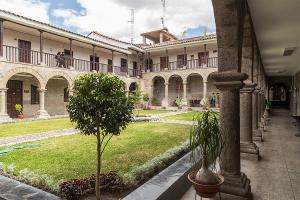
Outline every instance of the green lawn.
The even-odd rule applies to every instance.
[[[45,132],[64,129],[74,127],[72,123],[70,122],[68,118],[65,118],[61,119],[40,120],[28,122],[24,122],[5,124],[0,124],[0,140],[4,138],[18,136],[36,133]]]
[[[4,154],[0,155],[0,161],[6,165],[14,164],[16,167],[16,171],[27,168],[27,169],[36,173],[51,176],[55,181],[64,180],[75,178],[79,178],[88,177],[95,173],[96,165],[96,140],[95,136],[86,136],[79,134],[66,136],[28,143],[25,144],[42,144],[42,146],[36,147],[29,149],[20,149]],[[156,123],[132,123],[120,135],[113,138],[107,148],[103,160],[103,171],[107,172],[112,170],[117,172],[121,176],[125,173],[133,169],[133,167],[142,165],[147,161],[155,157],[169,149],[178,145],[188,139],[190,127],[185,125]],[[0,148],[2,150],[8,148]]]
[[[171,112],[173,111],[167,110],[134,110],[133,114],[137,116],[138,115],[149,115],[158,114]]]
[[[184,114],[179,114],[171,116],[161,118],[164,120],[178,120],[189,121],[193,121],[194,116],[202,112],[192,111],[191,112],[183,113]]]

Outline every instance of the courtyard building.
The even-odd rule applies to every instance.
[[[169,108],[175,106],[175,98],[181,98],[184,107],[200,107],[200,101],[205,97],[212,100],[212,106],[216,107],[219,92],[214,86],[210,74],[218,69],[217,55],[218,57],[216,34],[205,35],[186,39],[178,39],[166,29],[163,29],[141,34],[143,38],[144,44],[132,44],[115,39],[94,31],[86,36],[75,33],[2,10],[0,10],[0,66],[0,96],[1,114],[0,121],[5,122],[17,117],[18,113],[15,108],[15,104],[21,104],[23,108],[23,113],[26,118],[47,118],[51,116],[67,115],[66,106],[69,97],[72,93],[72,85],[77,76],[86,73],[111,73],[118,76],[123,80],[126,91],[139,89],[151,96],[151,106],[156,107],[162,107]]]

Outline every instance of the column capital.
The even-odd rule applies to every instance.
[[[0,92],[4,91],[5,92],[9,89],[7,88],[0,88]]]
[[[242,88],[244,84],[243,81],[247,79],[248,75],[244,73],[234,72],[215,72],[211,74],[211,78],[216,81],[215,85],[218,89],[226,91],[227,90],[237,89],[241,89]]]
[[[187,85],[187,82],[183,82],[183,85]]]
[[[244,82],[244,87],[241,89],[240,90],[241,93],[252,93],[255,89],[256,84],[251,82],[246,82],[248,81]]]
[[[168,83],[164,83],[165,86],[168,86],[170,84]]]
[[[39,88],[38,91],[41,92],[46,92],[48,90],[44,88]]]

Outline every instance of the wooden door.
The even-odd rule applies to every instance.
[[[166,69],[167,66],[167,61],[166,57],[160,57],[160,70],[163,71],[165,67]]]
[[[177,67],[181,68],[182,67],[185,65],[185,55],[178,55],[177,58]]]
[[[30,63],[31,63],[31,42],[29,41],[22,40],[18,40],[19,57],[19,62]]]
[[[92,72],[94,70],[99,71],[99,65],[100,67],[99,61],[100,63],[100,58],[97,56],[95,56],[95,66],[93,66],[93,57],[91,54],[90,59],[90,68]]]
[[[9,80],[7,84],[7,89],[8,87],[7,94],[7,110],[8,114],[11,118],[15,118],[17,117],[19,113],[15,110],[15,105],[17,104],[21,104],[23,107],[23,85],[22,81],[13,80]]]
[[[204,65],[202,64],[207,64],[208,63],[207,60],[209,57],[209,52],[199,52],[198,54],[199,66]]]
[[[113,64],[112,59],[108,59],[108,72],[111,72],[112,74],[113,70],[113,65],[112,67]]]

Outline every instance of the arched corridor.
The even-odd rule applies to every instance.
[[[184,99],[183,98],[183,79],[178,75],[173,75],[169,78],[168,85],[168,105],[172,106],[176,106],[175,102],[176,98]]]
[[[155,76],[152,81],[153,85],[152,104],[154,106],[161,106],[163,101],[165,97],[165,82],[164,78],[163,78],[159,76]]]

